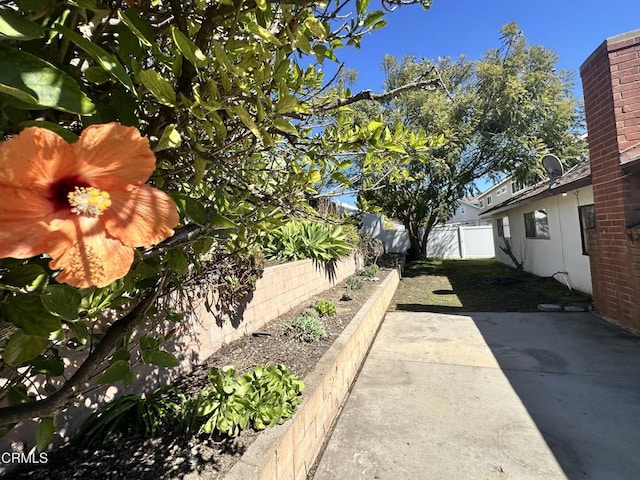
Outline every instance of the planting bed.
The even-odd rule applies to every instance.
[[[146,439],[135,434],[122,435],[107,441],[104,446],[87,448],[72,444],[49,454],[49,462],[45,465],[30,465],[8,474],[5,478],[18,479],[45,479],[54,478],[77,479],[187,479],[202,478],[214,480],[224,479],[246,450],[262,433],[244,430],[236,439],[211,438],[207,436],[191,439],[185,443],[169,433],[160,438]],[[284,315],[268,323],[259,331],[224,346],[193,372],[175,383],[187,394],[193,394],[209,383],[205,371],[211,366],[234,365],[240,374],[257,364],[282,363],[301,378],[306,378],[345,328],[368,301],[380,293],[380,285],[391,271],[382,270],[378,282],[364,281],[364,289],[349,292],[353,300],[339,300],[347,290],[344,282],[316,296]],[[330,300],[337,305],[337,314],[325,320],[328,337],[317,343],[303,343],[287,333],[286,327],[292,319],[311,306],[318,299]],[[378,325],[370,322],[368,336],[372,336]],[[368,347],[360,341],[359,350],[362,356]],[[334,411],[342,400],[334,398]],[[386,305],[377,305],[377,310],[386,309]],[[318,425],[320,429],[328,430],[327,425]],[[326,418],[325,422],[330,424],[333,418]],[[244,478],[249,478],[246,473],[239,473]],[[350,369],[357,370],[359,363]],[[304,470],[310,460],[305,460]],[[311,385],[311,391],[319,385]],[[305,392],[305,402],[309,397]],[[269,448],[269,440],[264,445]],[[304,402],[299,408],[305,408]]]

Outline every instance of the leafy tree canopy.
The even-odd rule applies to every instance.
[[[404,222],[410,234],[414,255],[426,256],[426,241],[432,226],[450,216],[457,200],[473,191],[473,182],[485,175],[496,177],[503,174],[513,174],[516,178],[533,183],[539,180],[543,173],[539,160],[545,153],[553,153],[562,159],[567,167],[576,164],[586,154],[586,143],[579,135],[584,121],[579,103],[573,98],[570,72],[556,70],[557,56],[547,48],[528,44],[515,22],[502,27],[501,48],[489,50],[480,61],[472,61],[462,57],[456,61],[446,58],[433,61],[405,58],[401,61],[389,56],[384,59],[387,89],[392,90],[417,80],[431,79],[439,82],[441,87],[433,91],[409,91],[391,99],[383,105],[369,105],[360,119],[383,118],[387,124],[413,126],[441,139],[439,146],[426,151],[409,164],[407,180],[384,188],[364,191],[360,198],[363,204],[377,205],[388,214]],[[374,174],[365,181],[375,183],[380,178]]]

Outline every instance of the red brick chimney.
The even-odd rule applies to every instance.
[[[629,329],[640,333],[640,29],[605,40],[583,64],[580,70],[583,86],[596,219],[596,227],[588,234],[590,260],[595,308],[600,315]]]

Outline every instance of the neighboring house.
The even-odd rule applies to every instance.
[[[474,226],[487,224],[488,222],[479,216],[481,211],[476,199],[465,198],[457,201],[456,209],[452,217],[444,223],[448,225],[454,224],[455,225],[472,225]]]
[[[593,223],[593,190],[591,186],[590,166],[588,161],[584,161],[568,171],[560,178],[550,185],[549,181],[543,181],[514,195],[497,205],[485,210],[483,216],[492,218],[496,259],[503,263],[513,265],[514,261],[523,264],[524,270],[539,276],[551,276],[575,289],[591,294],[592,288],[588,253],[589,249],[585,229]],[[510,251],[510,255],[504,251]]]
[[[515,180],[510,177],[508,177],[488,189],[484,192],[478,195],[475,199],[475,203],[477,203],[481,214],[492,208],[496,205],[502,203],[526,189],[526,185],[523,183]]]
[[[496,205],[495,187],[479,197],[480,206],[493,220],[498,261],[511,262],[500,248],[508,240],[516,260],[522,259],[526,270],[544,276],[566,270],[569,284],[574,288],[592,293],[596,312],[603,317],[636,332],[640,331],[640,152],[640,29],[605,40],[581,66],[590,160],[569,170],[551,186],[539,184]],[[501,188],[501,196],[510,191]],[[561,282],[564,273],[555,276]]]

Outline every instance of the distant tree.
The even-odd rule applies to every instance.
[[[578,162],[586,153],[586,142],[578,136],[584,122],[579,103],[572,95],[572,82],[570,72],[556,70],[557,56],[545,47],[529,45],[515,22],[502,27],[501,48],[489,50],[481,61],[471,61],[463,57],[455,61],[447,58],[434,61],[405,58],[400,62],[388,55],[382,64],[386,74],[386,86],[390,91],[408,83],[432,78],[440,82],[441,88],[431,91],[409,91],[393,98],[381,106],[370,105],[367,114],[381,117],[389,125],[399,124],[422,129],[434,138],[441,137],[432,149],[422,152],[407,168],[409,176],[404,182],[362,192],[360,200],[364,206],[377,206],[389,215],[403,222],[410,235],[412,257],[425,258],[428,235],[435,224],[450,218],[457,200],[473,190],[473,182],[486,175],[495,176],[506,173],[530,182],[541,178],[539,160],[545,153],[554,153],[570,166]],[[374,174],[364,181],[370,184],[379,180]]]

